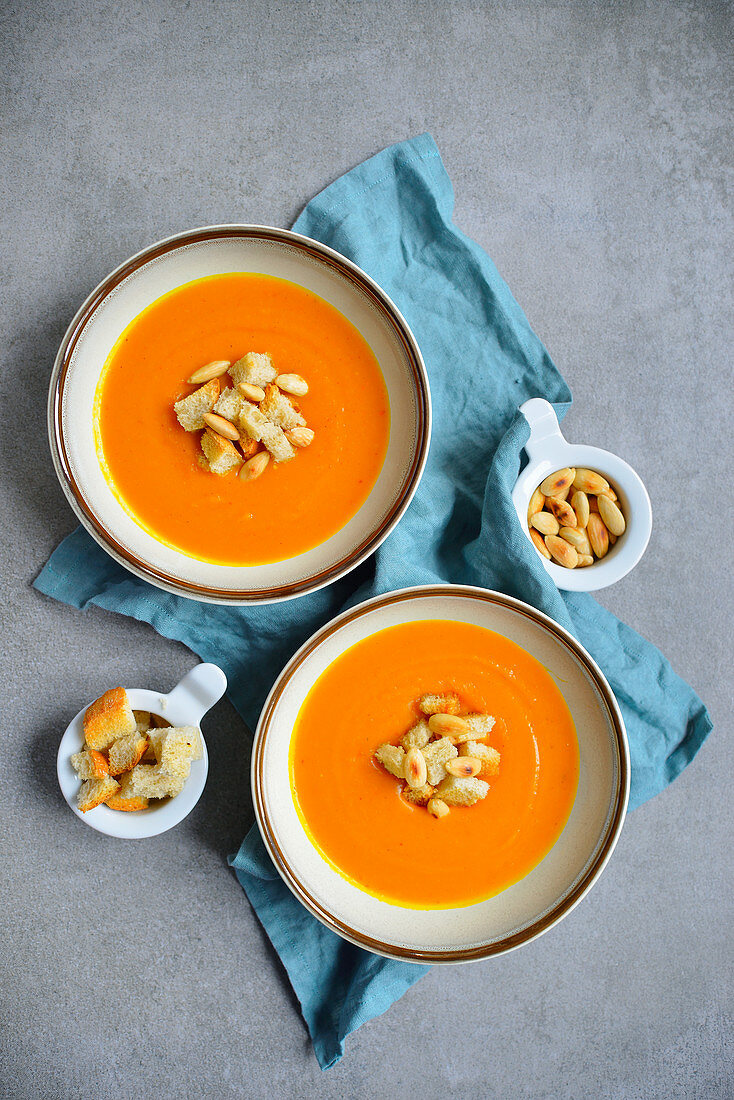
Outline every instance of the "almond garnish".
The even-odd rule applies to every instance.
[[[435,734],[442,736],[451,736],[452,734],[465,733],[469,731],[469,727],[465,720],[455,715],[438,713],[431,715],[428,720],[429,729]]]
[[[546,546],[552,556],[558,563],[567,568],[572,569],[576,567],[578,563],[578,554],[575,548],[564,539],[553,535],[548,535],[545,539]]]
[[[405,755],[404,766],[404,771],[405,779],[409,787],[414,789],[421,788],[426,784],[427,778],[427,767],[425,758],[420,749],[416,747],[411,747]]]
[[[599,513],[607,529],[612,535],[619,536],[624,533],[626,526],[625,520],[623,515],[617,504],[615,503],[605,493],[598,496],[598,501]]]
[[[239,473],[241,479],[246,481],[255,479],[262,475],[266,468],[270,460],[270,455],[268,451],[260,451],[243,464]]]
[[[293,446],[300,448],[306,448],[312,443],[315,434],[313,430],[303,426],[297,426],[285,432],[286,437]]]
[[[284,392],[298,396],[305,396],[309,389],[308,384],[304,378],[297,374],[280,374],[275,379],[275,385]]]
[[[574,509],[565,501],[557,497],[550,496],[547,501],[547,506],[560,525],[573,528],[577,525],[577,519]]]
[[[220,360],[216,361],[212,361],[194,372],[187,380],[189,384],[200,384],[221,376],[227,371],[231,364],[231,361]]]
[[[434,817],[438,819],[446,816],[450,812],[447,804],[441,798],[431,798],[427,804],[428,812]]]
[[[559,530],[559,536],[564,539],[577,550],[578,553],[591,554],[591,548],[586,530],[575,527],[564,527]]]
[[[615,490],[600,473],[586,468],[567,468],[548,476],[532,494],[528,511],[530,537],[539,553],[567,568],[587,567],[605,556],[609,549],[626,530],[626,520]],[[550,492],[566,481],[569,471],[573,476],[569,501],[564,499],[569,490],[568,485],[560,491]],[[560,540],[576,551],[576,558],[560,545]],[[540,511],[533,511],[540,499],[544,500]],[[539,540],[538,532],[545,537]]]
[[[582,528],[586,527],[588,521],[589,511],[589,500],[587,494],[580,490],[576,490],[571,497],[571,506],[573,507],[576,517],[578,526]]]
[[[240,436],[238,431],[231,422],[218,414],[209,412],[202,413],[202,418],[205,423],[210,429],[226,439],[233,441],[239,440]]]
[[[265,391],[259,386],[244,382],[237,384],[237,390],[248,400],[256,404],[265,399]]]
[[[478,775],[482,766],[482,762],[475,757],[468,756],[464,757],[458,757],[447,761],[445,765],[446,771],[456,777],[464,777],[466,778]]]
[[[542,536],[537,530],[530,528],[530,535],[533,543],[540,554],[547,559],[550,560],[551,556],[546,546]]]
[[[532,516],[541,511],[545,505],[545,498],[539,487],[534,490],[534,491],[531,497],[528,508],[528,523],[530,523]]]
[[[546,477],[539,487],[541,492],[546,496],[558,496],[570,487],[574,480],[576,472],[573,468],[564,468],[553,473]]]
[[[580,568],[589,566],[594,563],[594,558],[592,554],[587,554],[579,553],[577,567]]]
[[[542,511],[533,515],[530,522],[532,527],[544,535],[554,535],[558,534],[560,525],[557,519],[550,512]]]
[[[587,527],[587,532],[593,553],[596,557],[600,559],[604,557],[608,551],[609,545],[609,540],[608,531],[600,515],[596,513],[591,513]]]
[[[598,494],[610,487],[608,481],[597,472],[584,468],[578,468],[575,473],[573,484],[575,488],[589,494]]]

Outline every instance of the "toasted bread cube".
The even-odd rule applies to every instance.
[[[141,759],[140,763],[156,763],[157,761],[156,755],[149,735],[146,741],[146,748]],[[153,732],[152,729],[149,734]]]
[[[495,724],[495,718],[487,714],[474,713],[463,717],[474,737],[474,740],[482,740],[491,732]]]
[[[284,432],[298,426],[305,426],[306,420],[295,408],[287,396],[281,392],[277,386],[271,383],[265,387],[265,398],[259,403],[259,409],[272,423],[281,428]]]
[[[110,776],[91,779],[83,782],[78,793],[78,807],[83,812],[89,811],[104,802],[119,789],[120,784]]]
[[[250,461],[248,460],[256,455],[261,449],[261,444],[256,440],[246,436],[240,438],[239,446],[245,461]]]
[[[212,411],[220,392],[220,384],[218,379],[213,379],[174,404],[174,410],[181,426],[187,431],[193,431],[202,430],[205,426],[203,414]]]
[[[262,429],[261,439],[263,443],[277,464],[291,460],[295,456],[296,451],[287,438],[281,428],[268,422],[267,426]]]
[[[160,742],[160,753],[159,762],[162,772],[174,777],[187,778],[189,774],[192,760],[201,756],[201,741],[199,732],[196,727],[181,727],[164,731],[165,735]]]
[[[428,744],[431,734],[428,724],[424,719],[420,719],[402,738],[401,743],[406,752],[413,747],[421,749]]]
[[[425,746],[422,750],[427,766],[427,782],[433,786],[435,786],[445,779],[447,774],[444,763],[458,755],[457,749],[449,738],[444,737]]]
[[[109,774],[109,768],[107,760],[101,752],[91,749],[86,749],[71,756],[70,761],[78,776],[83,781],[103,777]]]
[[[419,709],[426,715],[438,714],[442,713],[447,714],[458,715],[461,708],[460,697],[454,692],[439,694],[425,694],[419,698]]]
[[[402,793],[406,800],[414,804],[422,806],[426,806],[433,796],[435,788],[427,783],[419,788],[411,788],[406,786]]]
[[[229,372],[235,384],[246,383],[263,388],[269,383],[273,382],[277,373],[269,354],[249,352],[230,367]]]
[[[233,388],[228,388],[221,393],[213,408],[213,412],[220,415],[234,424],[238,422],[245,400],[241,394]]]
[[[106,692],[86,709],[83,721],[83,728],[86,742],[89,748],[99,750],[105,749],[116,739],[136,731],[136,721],[125,690],[121,686]]]
[[[170,775],[162,770],[160,765],[139,764],[125,775],[130,777],[122,793],[127,797],[158,798],[163,798],[177,794],[182,790],[185,783],[185,778]]]
[[[483,780],[499,774],[500,754],[496,749],[481,743],[473,741],[468,741],[461,745],[460,756],[467,756],[476,758],[481,762],[482,766],[478,776]]]
[[[378,747],[374,755],[380,764],[391,774],[400,779],[404,779],[404,763],[405,753],[402,747],[388,743],[384,743]]]
[[[224,476],[231,470],[241,465],[243,461],[242,457],[230,441],[207,428],[202,435],[201,444],[202,449],[208,461],[211,472],[220,476]]]
[[[131,770],[141,759],[145,752],[148,745],[148,739],[136,733],[117,740],[109,748],[109,766],[110,774],[116,776]]]
[[[123,797],[119,792],[114,794],[106,800],[106,804],[112,809],[128,812],[132,812],[142,810],[148,808],[149,802],[148,798],[138,797]]]
[[[133,712],[136,722],[136,728],[137,732],[142,734],[147,732],[151,724],[151,717],[149,712],[145,711],[134,710]]]
[[[262,430],[272,426],[267,417],[260,411],[258,407],[250,402],[244,401],[242,409],[239,418],[239,426],[247,435],[251,439],[257,442],[262,441]]]
[[[487,783],[474,777],[468,778],[459,778],[451,776],[441,782],[436,793],[438,798],[442,800],[448,806],[469,806],[485,798],[490,789]]]

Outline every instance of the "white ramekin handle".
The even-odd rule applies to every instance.
[[[203,716],[223,695],[227,686],[227,680],[223,671],[216,665],[209,663],[202,663],[190,670],[167,696],[168,708],[190,715],[189,722],[197,725]]]
[[[530,436],[524,447],[531,462],[542,456],[542,452],[547,450],[548,441],[550,437],[563,438],[553,406],[545,399],[533,398],[521,405],[519,411],[526,417],[530,430]]]

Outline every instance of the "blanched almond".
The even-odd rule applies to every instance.
[[[610,486],[598,494],[600,496],[606,496],[611,500],[615,502],[619,499],[614,489]]]
[[[427,805],[427,809],[430,814],[436,818],[441,818],[445,816],[450,812],[447,804],[441,798],[431,798]]]
[[[293,446],[300,448],[305,448],[309,446],[313,440],[315,434],[313,430],[305,426],[297,426],[285,432],[286,437]]]
[[[578,468],[575,473],[573,484],[575,488],[586,493],[597,494],[610,487],[606,479],[596,472],[585,468]]]
[[[567,502],[557,497],[549,497],[546,503],[548,508],[558,521],[560,525],[568,527],[575,527],[577,523],[575,511]]]
[[[532,526],[542,534],[547,535],[553,535],[557,534],[560,526],[557,519],[549,512],[542,511],[537,513],[532,517],[530,522]]]
[[[528,522],[530,522],[532,516],[543,509],[545,504],[545,498],[540,488],[536,488],[531,496],[528,508]]]
[[[616,543],[618,536],[613,533],[609,530],[608,535],[610,546],[612,546]]]
[[[239,473],[239,477],[244,480],[253,480],[259,477],[265,470],[270,460],[270,454],[266,451],[261,451],[244,463]]]
[[[578,562],[577,566],[578,568],[590,566],[594,563],[594,559],[593,555],[589,554],[578,554]]]
[[[617,504],[612,501],[606,494],[600,494],[598,498],[599,513],[606,527],[611,534],[618,536],[624,533],[626,526],[625,520],[623,515]]]
[[[206,412],[201,415],[204,423],[215,432],[221,436],[232,441],[236,441],[240,438],[238,430],[234,427],[232,423],[216,413]]]
[[[591,554],[591,548],[586,530],[576,527],[569,527],[563,526],[559,532],[559,536],[564,539],[577,550],[578,554]]]
[[[582,528],[586,527],[588,521],[589,511],[589,500],[586,494],[580,490],[576,490],[571,497],[571,506],[573,507],[577,520],[577,525]]]
[[[552,556],[558,563],[566,568],[575,568],[578,562],[578,555],[576,549],[563,539],[556,536],[550,535],[545,538],[546,545]]]
[[[609,545],[608,531],[600,515],[591,512],[587,528],[587,532],[593,553],[596,557],[600,559],[604,557],[608,551]]]
[[[420,749],[416,747],[411,747],[405,755],[404,764],[404,773],[406,781],[409,787],[415,789],[423,787],[426,783],[427,777],[427,767],[425,758]]]
[[[434,714],[429,717],[428,722],[429,728],[432,733],[442,736],[450,736],[456,734],[468,732],[470,728],[465,720],[455,715],[447,714]]]
[[[589,507],[590,513],[598,513],[599,511],[598,507],[597,496],[589,494],[587,496]]]
[[[563,468],[546,477],[539,487],[541,492],[546,496],[557,496],[564,492],[574,481],[576,471],[572,468]]]
[[[482,762],[475,757],[468,756],[454,758],[445,762],[444,767],[448,773],[458,778],[468,778],[478,775],[482,767]]]
[[[257,404],[265,398],[265,391],[261,387],[245,382],[237,384],[237,391],[248,400]]]
[[[292,394],[296,396],[303,396],[307,394],[309,389],[308,384],[304,378],[297,374],[284,374],[276,376],[275,383],[279,389],[284,392]]]
[[[209,381],[214,378],[220,377],[227,371],[231,364],[230,361],[219,360],[221,361],[213,361],[195,371],[187,380],[189,384],[199,384]]]
[[[538,531],[531,527],[529,530],[532,541],[539,553],[545,558],[549,560],[551,556],[546,547],[542,536]]]

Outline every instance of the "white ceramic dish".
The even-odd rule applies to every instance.
[[[68,726],[62,738],[57,755],[57,773],[61,790],[71,810],[83,821],[97,831],[119,838],[138,839],[155,836],[172,828],[187,816],[197,803],[204,789],[208,771],[208,754],[203,736],[203,754],[200,760],[193,761],[189,777],[181,793],[145,810],[130,812],[115,811],[103,804],[83,814],[78,808],[77,799],[80,782],[70,762],[71,755],[81,750],[84,741],[83,718],[89,702],[79,712]],[[200,664],[186,674],[176,687],[167,695],[144,689],[126,689],[133,709],[148,711],[158,715],[174,726],[200,726],[201,719],[223,695],[227,685],[226,677],[218,665]]]
[[[422,962],[459,962],[475,960],[508,951],[534,939],[562,919],[591,888],[611,856],[622,826],[629,793],[629,754],[623,721],[611,689],[591,657],[568,633],[543,614],[517,600],[478,588],[439,585],[399,591],[372,599],[339,616],[310,639],[283,669],[265,705],[256,732],[252,764],[253,799],[258,823],[266,845],[282,877],[298,899],[329,928],[354,943],[382,955]],[[580,753],[580,775],[577,795],[568,822],[552,850],[527,877],[495,897],[468,907],[430,911],[412,909],[383,901],[358,888],[329,865],[310,840],[295,809],[289,778],[289,745],[297,714],[313,683],[340,654],[360,640],[384,628],[419,619],[444,619],[470,622],[502,634],[526,649],[551,672],[562,692],[576,724]]]
[[[426,461],[430,437],[430,396],[426,372],[416,341],[401,314],[380,288],[354,264],[322,244],[291,232],[266,227],[233,225],[207,227],[181,234],[149,247],[117,268],[87,299],[68,328],[56,360],[49,393],[48,428],[55,469],[70,504],[88,531],[111,556],[137,575],[166,590],[201,600],[223,603],[265,603],[286,599],[323,587],[354,568],[378,547],[401,518],[417,487]],[[268,565],[235,567],[199,561],[161,542],[135,522],[116,497],[102,471],[96,452],[93,422],[94,397],[101,370],[120,334],[135,317],[162,295],[191,280],[227,272],[256,272],[287,279],[308,289],[332,304],[359,330],[377,358],[385,380],[391,408],[391,434],[383,468],[367,500],[352,519],[326,542],[299,556]]]
[[[514,486],[512,498],[522,529],[530,542],[527,513],[532,493],[548,474],[567,466],[588,468],[600,473],[612,483],[618,495],[626,521],[626,530],[603,559],[583,568],[567,569],[538,555],[546,570],[560,589],[572,591],[595,591],[611,585],[625,576],[639,562],[648,545],[652,528],[652,511],[649,496],[642,481],[630,465],[612,453],[596,447],[568,443],[562,434],[552,405],[543,399],[535,398],[524,403],[520,408],[530,427],[530,436],[525,446],[529,461]]]

